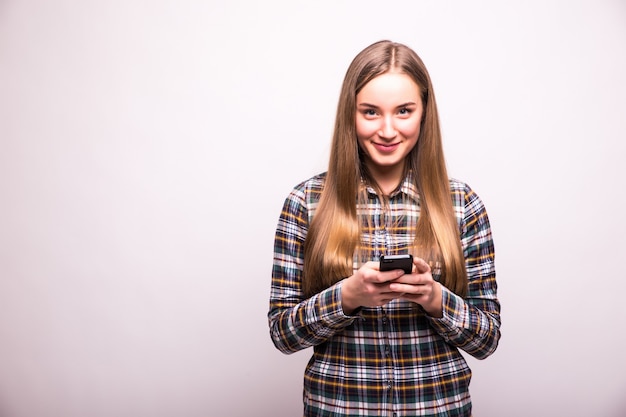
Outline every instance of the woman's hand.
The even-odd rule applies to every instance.
[[[383,272],[379,271],[379,262],[368,262],[363,265],[351,276],[343,281],[341,290],[342,302],[342,306],[344,313],[350,315],[359,307],[372,307],[385,305],[394,299],[400,298],[404,296],[403,291],[390,290],[391,283],[404,275],[403,271],[399,270],[387,271]]]
[[[417,303],[422,306],[429,315],[439,318],[443,316],[442,303],[442,294],[441,285],[433,279],[430,266],[421,258],[414,257],[414,266],[412,274],[403,275],[389,284],[389,292],[403,294],[400,298]]]

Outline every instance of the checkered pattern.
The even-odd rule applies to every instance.
[[[472,374],[459,349],[481,359],[495,352],[500,336],[500,305],[498,301],[494,264],[494,248],[487,214],[481,201],[468,185],[456,180],[450,180],[451,192],[464,252],[469,283],[468,295],[462,298],[443,287],[443,317],[439,319],[428,316],[419,305],[398,299],[378,308],[363,308],[354,316],[345,316],[341,306],[341,280],[307,300],[302,293],[303,244],[323,187],[326,174],[320,174],[296,186],[286,199],[276,230],[270,304],[268,316],[272,341],[281,352],[290,353],[313,347],[313,355],[305,370],[304,383],[304,416],[470,416],[471,402],[468,388]],[[357,209],[361,221],[363,250],[370,259],[376,261],[383,254],[407,253],[414,239],[414,231],[419,215],[419,196],[410,175],[391,199],[386,211],[373,190],[368,189],[368,202]],[[439,279],[438,270],[433,270],[435,279]],[[355,268],[360,264],[355,255]]]

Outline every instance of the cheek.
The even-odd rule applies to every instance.
[[[407,123],[402,125],[398,126],[398,131],[405,137],[409,139],[418,138],[420,131],[420,123],[418,120],[417,122],[413,121],[407,121]]]
[[[356,126],[356,133],[359,140],[368,138],[376,134],[378,130],[378,124],[375,122],[357,118],[355,128]]]

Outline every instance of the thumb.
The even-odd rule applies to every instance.
[[[416,267],[416,272],[420,274],[426,273],[431,271],[431,269],[428,263],[422,259],[420,258],[414,258],[414,264]]]

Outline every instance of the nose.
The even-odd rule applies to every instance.
[[[387,116],[382,119],[382,124],[378,133],[379,137],[390,140],[395,138],[397,135],[397,131],[395,128],[392,116]]]

